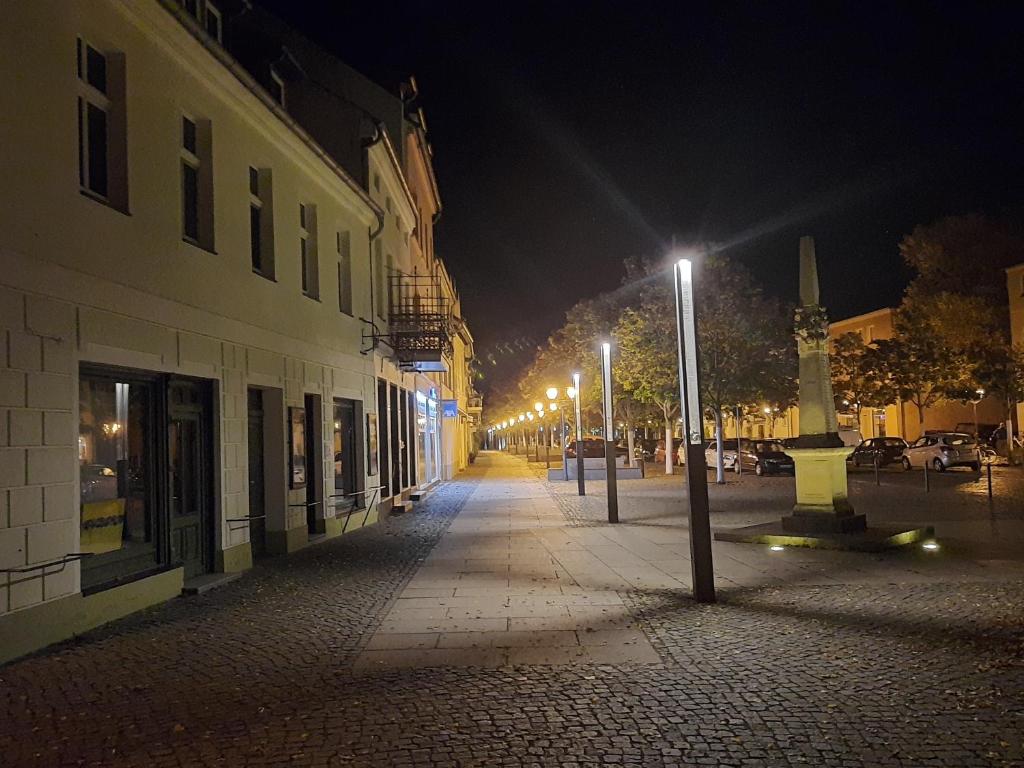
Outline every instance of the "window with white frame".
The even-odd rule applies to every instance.
[[[185,241],[212,251],[214,246],[213,237],[212,160],[211,130],[209,121],[195,119],[184,114],[181,119],[181,147],[180,151],[182,210],[182,236]]]
[[[271,96],[281,107],[286,108],[286,100],[285,81],[276,71],[272,69],[270,75],[269,91]]]
[[[337,256],[339,310],[348,315],[353,316],[352,266],[351,261],[351,240],[349,231],[339,231],[336,236]]]
[[[251,265],[254,272],[269,279],[275,279],[274,261],[272,200],[272,175],[270,169],[260,169],[249,167],[249,208]]]
[[[300,261],[302,294],[315,299],[319,299],[318,282],[318,267],[316,233],[316,206],[309,204],[299,204]]]
[[[108,203],[122,210],[127,211],[127,187],[124,97],[124,57],[119,53],[102,50],[79,37],[77,42],[77,66],[78,84],[77,109],[79,154],[78,171],[80,189],[83,193]]]
[[[210,37],[220,43],[223,43],[223,18],[219,9],[212,3],[207,0],[204,11],[204,26],[207,33]]]

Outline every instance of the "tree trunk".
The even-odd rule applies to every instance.
[[[716,440],[716,484],[725,484],[724,456],[723,447],[723,421],[721,409],[716,408],[714,411],[714,416]]]
[[[674,470],[673,424],[670,417],[666,416],[665,421],[665,475],[672,475]]]
[[[626,420],[627,440],[627,453],[626,462],[627,466],[632,466],[634,461],[634,426],[631,420]]]

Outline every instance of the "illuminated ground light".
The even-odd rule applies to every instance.
[[[939,544],[933,541],[929,541],[922,544],[922,549],[929,551],[935,551],[939,549]]]
[[[781,545],[772,545],[768,548],[772,551],[776,552],[783,551],[785,548]]]

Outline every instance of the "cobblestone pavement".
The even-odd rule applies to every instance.
[[[198,598],[182,599],[0,669],[0,763],[4,765],[217,766],[276,765],[574,766],[600,764],[659,766],[1024,766],[1024,579],[945,579],[943,569],[898,571],[921,577],[899,582],[886,578],[804,583],[722,587],[717,605],[695,605],[679,590],[635,589],[621,594],[662,659],[659,664],[412,668],[354,676],[352,662],[477,483],[501,483],[501,459],[484,454],[471,474],[434,492],[415,512],[291,556],[267,561],[236,583]]]

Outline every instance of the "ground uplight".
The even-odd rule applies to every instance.
[[[776,551],[776,552],[785,550],[783,549],[785,548],[781,545],[774,545],[770,546],[770,551]]]
[[[933,541],[923,542],[922,547],[923,549],[929,551],[935,551],[939,549],[939,544]]]

